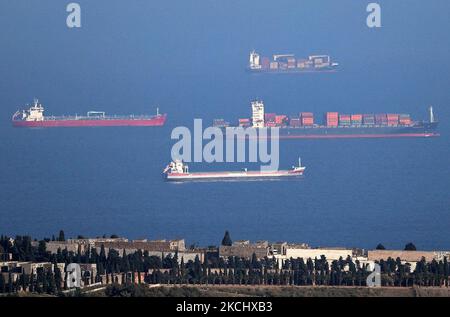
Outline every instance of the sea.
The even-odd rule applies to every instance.
[[[234,240],[303,242],[315,246],[374,248],[379,243],[391,249],[403,248],[410,241],[422,250],[450,250],[449,228],[450,222],[450,43],[448,39],[450,2],[446,0],[422,1],[416,0],[376,1],[381,7],[381,28],[369,28],[366,22],[368,1],[296,0],[266,1],[208,0],[174,1],[76,0],[81,9],[81,28],[68,28],[66,2],[18,0],[0,3],[0,233],[10,235],[31,235],[39,240],[65,230],[66,237],[116,235],[130,238],[167,239],[185,238],[187,245],[219,245],[226,229]],[[250,101],[257,98],[263,100],[267,111],[291,115],[305,111],[314,113],[316,121],[321,122],[324,112],[357,113],[409,113],[415,119],[428,120],[428,106],[433,105],[441,136],[436,138],[285,140],[280,141],[280,168],[290,168],[300,157],[307,170],[303,178],[289,180],[169,183],[164,181],[161,172],[171,158],[172,129],[182,126],[191,127],[195,118],[202,119],[205,127],[218,117],[232,122],[251,116]],[[83,114],[91,110],[104,111],[108,114],[152,114],[157,108],[169,116],[165,127],[141,127],[21,129],[11,127],[11,116],[36,97],[42,102],[48,115]],[[292,53],[299,57],[327,53],[341,65],[337,73],[281,74],[250,74],[245,71],[249,52],[254,49],[262,55]],[[189,164],[191,171],[255,168],[255,163],[214,163],[198,162]]]

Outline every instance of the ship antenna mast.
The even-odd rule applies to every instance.
[[[299,166],[297,167],[302,167],[301,162],[301,157],[299,157],[298,162],[299,162]]]
[[[430,123],[433,123],[435,121],[434,117],[433,108],[432,106],[429,107],[430,119]]]

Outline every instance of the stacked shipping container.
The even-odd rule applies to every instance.
[[[363,117],[363,124],[366,125],[374,125],[375,123],[375,115],[371,114],[364,114]]]
[[[301,113],[300,114],[301,122],[302,126],[313,126],[314,124],[314,118],[313,113],[309,112],[303,112]]]
[[[339,125],[342,126],[350,126],[351,124],[351,115],[344,114],[340,114],[339,117]]]
[[[338,112],[327,112],[325,116],[325,122],[327,126],[332,127],[337,127],[338,125]]]
[[[301,122],[300,118],[294,117],[292,118],[290,118],[289,125],[293,127],[299,127],[301,126]]]
[[[400,125],[405,126],[409,126],[413,123],[409,114],[340,114],[337,112],[326,112],[324,120],[324,125],[328,127],[343,127],[368,125],[369,126],[377,125],[382,126],[396,126]],[[314,114],[311,112],[301,112],[298,117],[289,117],[285,115],[279,115],[275,113],[268,113],[264,114],[264,125],[267,127],[281,127],[287,125],[293,127],[314,127]],[[212,125],[219,127],[226,127],[230,124],[223,119],[222,119],[215,119]],[[248,118],[241,118],[239,121],[239,127],[247,127],[251,126],[251,120]]]
[[[397,114],[387,114],[387,124],[390,126],[394,126],[398,125],[399,121],[399,115]]]
[[[213,124],[213,126],[218,127],[228,127],[229,125],[230,124],[223,119],[214,119]]]
[[[294,57],[290,57],[288,58],[287,59],[287,67],[290,69],[296,68],[296,61]]]
[[[409,114],[400,114],[399,119],[399,124],[402,125],[410,125],[411,123],[411,119]]]
[[[376,114],[375,117],[375,123],[378,125],[387,125],[387,115],[385,114]]]
[[[362,118],[363,118],[362,114],[352,114],[351,117],[351,124],[354,125],[362,125]]]
[[[265,112],[264,117],[265,122],[275,122],[276,113],[266,113]]]
[[[250,127],[251,125],[251,120],[248,118],[242,118],[240,119],[239,120],[239,127]]]
[[[275,118],[275,122],[277,126],[282,125],[286,122],[287,116],[285,115],[276,115]]]
[[[270,69],[278,69],[278,62],[270,62]]]

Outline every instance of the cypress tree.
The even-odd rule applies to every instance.
[[[65,238],[65,234],[63,230],[60,230],[58,238],[58,241],[66,241]]]
[[[230,246],[232,245],[232,241],[230,237],[230,235],[228,231],[225,231],[225,234],[222,240],[222,246]]]
[[[3,274],[0,274],[0,291],[1,293],[5,293],[6,291],[6,284],[4,279]]]

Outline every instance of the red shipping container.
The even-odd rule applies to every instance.
[[[285,119],[286,119],[286,115],[276,115],[275,118],[275,123],[280,124],[282,124]]]
[[[398,125],[399,119],[399,115],[397,114],[387,114],[387,117],[388,125]]]
[[[411,119],[400,119],[400,121],[399,121],[401,125],[410,125],[411,123]]]
[[[242,127],[247,127],[251,125],[251,123],[250,119],[246,118],[242,118],[238,120],[239,122],[239,126]]]
[[[325,116],[325,124],[329,127],[337,127],[338,125],[338,119],[339,115],[338,112],[327,112]]]
[[[327,112],[326,115],[327,118],[335,118],[337,119],[339,114],[337,113],[339,112]]]
[[[266,113],[264,116],[265,121],[275,121],[275,117],[277,116],[276,113]]]

